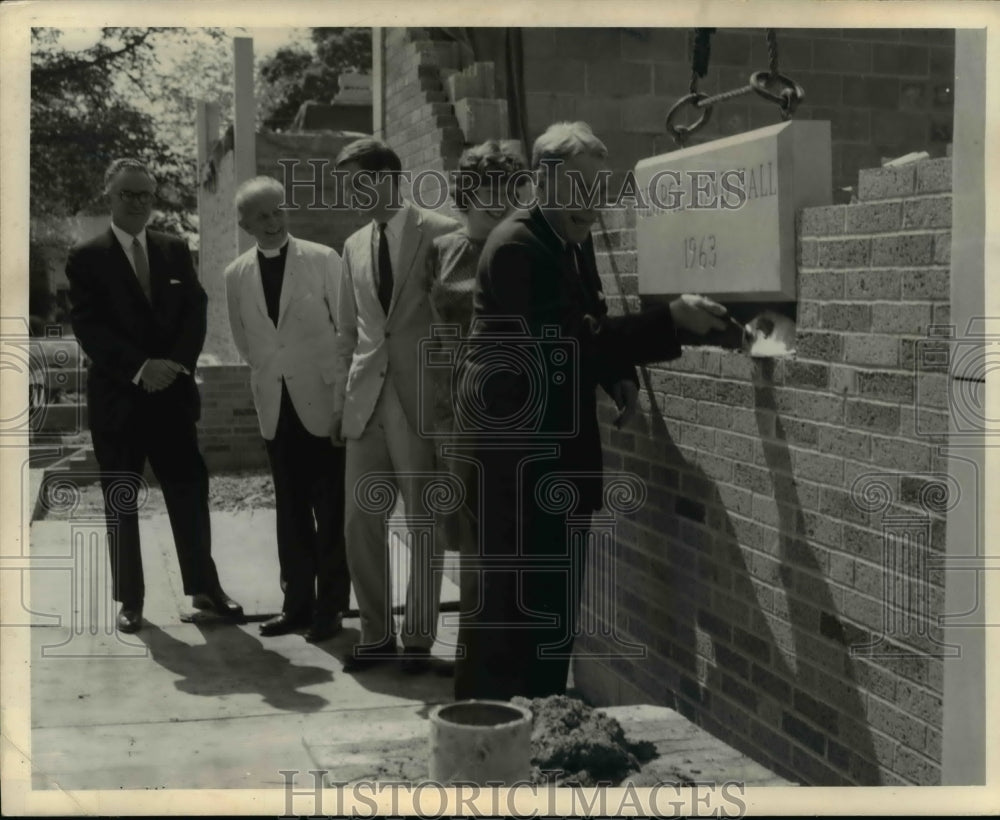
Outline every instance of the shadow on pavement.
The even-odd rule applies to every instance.
[[[137,636],[147,645],[155,662],[183,679],[175,682],[176,689],[192,695],[213,696],[244,693],[260,695],[265,703],[277,709],[293,712],[316,712],[330,703],[319,695],[298,691],[304,687],[330,682],[333,678],[331,671],[317,666],[296,665],[279,653],[266,648],[261,641],[235,626],[221,623],[194,623],[207,642],[202,645],[191,645],[174,637],[162,629],[148,622]]]

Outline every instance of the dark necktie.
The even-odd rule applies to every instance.
[[[393,277],[388,240],[386,234],[386,223],[379,223],[378,227],[379,231],[378,270],[379,277],[378,284],[378,295],[380,303],[387,316],[393,291]]]
[[[134,264],[136,276],[142,290],[147,300],[151,303],[150,272],[147,258],[138,237],[133,237],[132,247]]]

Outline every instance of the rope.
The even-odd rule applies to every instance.
[[[692,69],[690,85],[690,93],[697,93],[698,79],[704,77],[707,73],[710,56],[710,37],[715,32],[715,28],[697,28],[689,33],[689,43],[692,53]]]
[[[778,48],[776,32],[775,28],[768,28],[766,34],[769,59],[769,72],[772,78],[779,74],[778,58]]]

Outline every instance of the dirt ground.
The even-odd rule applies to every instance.
[[[265,472],[214,473],[209,480],[209,503],[211,511],[243,512],[258,509],[273,509],[275,505],[273,487],[270,475]],[[79,494],[79,499],[75,506],[58,503],[47,504],[47,512],[44,517],[51,520],[67,518],[70,514],[77,515],[100,514],[103,510],[103,501],[100,485],[95,483],[74,488],[74,492]],[[139,508],[139,517],[148,517],[167,512],[159,486],[150,485],[145,501]]]

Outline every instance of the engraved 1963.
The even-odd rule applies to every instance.
[[[692,269],[696,268],[705,269],[715,268],[717,263],[716,238],[714,234],[699,236],[689,236],[684,239],[684,269]]]

